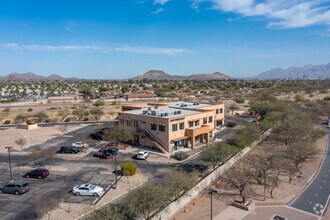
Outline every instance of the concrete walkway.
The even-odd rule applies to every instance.
[[[241,220],[250,213],[248,212],[250,211],[246,211],[232,206],[227,207],[227,208],[217,215],[212,218],[215,220]]]

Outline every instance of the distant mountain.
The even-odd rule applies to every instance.
[[[22,81],[43,81],[52,80],[50,81],[56,80],[60,80],[77,79],[75,78],[64,78],[61,76],[57,74],[52,74],[46,77],[30,72],[26,73],[11,73],[7,75],[3,76],[0,76],[0,79],[3,80]]]
[[[170,75],[170,74],[163,72],[165,71],[157,70],[150,70],[148,71],[142,75],[132,78],[130,79],[136,81],[137,81],[145,79],[152,80],[225,80],[230,79],[232,78],[222,73],[217,72],[209,74],[193,74],[189,76]]]
[[[306,65],[302,67],[291,67],[286,69],[276,68],[266,71],[252,78],[265,80],[266,79],[277,79],[298,78],[330,78],[330,63],[322,65]]]

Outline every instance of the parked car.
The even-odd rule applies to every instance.
[[[36,169],[35,169],[25,174],[23,177],[28,178],[37,178],[41,179],[42,178],[46,178],[49,174],[49,170],[47,169],[42,168],[38,168]]]
[[[72,143],[71,146],[79,148],[84,148],[88,147],[88,144],[81,142],[74,142],[76,143]]]
[[[30,190],[29,185],[29,184],[25,182],[21,181],[13,181],[8,183],[2,184],[0,184],[0,193],[6,193],[18,195],[22,194]]]
[[[73,153],[75,154],[80,152],[80,149],[76,147],[72,146],[68,147],[64,146],[62,146],[59,151],[61,153]]]
[[[106,150],[103,156],[107,159],[107,158],[111,158],[115,155],[118,154],[119,150],[116,148],[110,148]]]
[[[136,157],[138,159],[142,160],[146,160],[149,156],[149,152],[147,151],[139,151],[139,152]]]
[[[97,133],[91,133],[90,135],[92,139],[97,140],[102,140],[102,135],[100,133],[96,132]]]
[[[100,196],[104,193],[104,189],[103,188],[92,184],[86,183],[87,184],[78,185],[73,188],[72,193],[77,196],[83,195],[90,196],[96,196],[94,197]]]

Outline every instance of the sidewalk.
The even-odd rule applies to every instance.
[[[101,200],[97,205],[81,204],[74,203],[68,204],[70,203],[61,202],[58,207],[51,211],[49,220],[57,220],[59,219],[72,220],[81,218],[89,214],[95,210],[99,209],[108,204],[112,201],[124,195],[135,188],[140,186],[146,182],[147,178],[141,174],[137,174],[130,177],[122,177],[118,183],[117,189],[111,189]],[[47,213],[41,220],[48,220],[48,216]],[[68,212],[69,206],[70,208],[70,212]]]

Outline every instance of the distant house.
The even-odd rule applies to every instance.
[[[153,93],[138,92],[136,93],[127,94],[125,98],[126,98],[127,101],[130,100],[147,99],[153,99],[155,98],[155,94]]]
[[[78,99],[78,95],[74,94],[75,95],[58,96],[52,96],[48,97],[48,102],[51,103],[72,103],[77,101]]]

